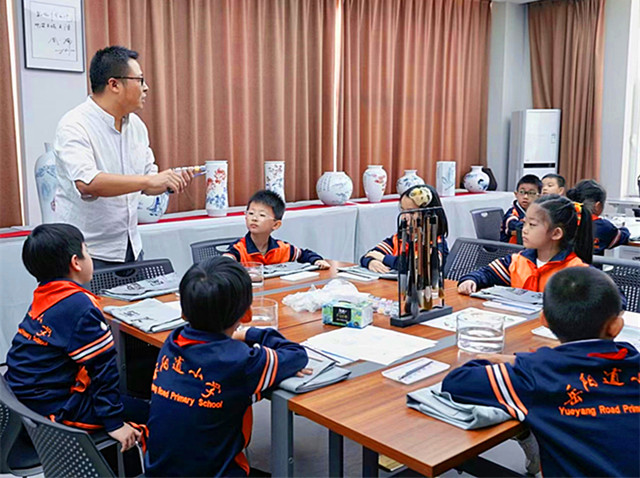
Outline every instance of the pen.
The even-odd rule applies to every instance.
[[[433,362],[432,360],[428,360],[427,362],[420,364],[420,365],[413,368],[402,374],[398,379],[401,380],[427,367]]]
[[[323,357],[324,357],[334,363],[338,363],[336,362],[338,361],[328,355],[319,350],[318,350],[307,345],[304,346],[304,347],[313,352]]]

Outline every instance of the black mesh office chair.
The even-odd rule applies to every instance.
[[[500,239],[500,232],[502,224],[502,220],[504,216],[504,212],[502,208],[483,208],[479,209],[475,209],[470,211],[472,217],[477,238],[486,240],[499,241]]]
[[[98,294],[103,290],[122,285],[167,274],[174,272],[174,269],[169,259],[157,259],[112,266],[94,271],[93,278],[86,287],[94,294]]]
[[[640,261],[625,260],[608,257],[602,257],[594,256],[593,263],[596,266],[601,267],[604,272],[608,274],[622,291],[626,297],[627,301],[627,310],[635,312],[640,312]]]
[[[193,262],[195,265],[205,259],[221,255],[225,253],[230,245],[237,241],[239,238],[225,238],[221,239],[206,240],[190,244]]]
[[[521,251],[523,247],[519,245],[500,242],[468,238],[457,238],[450,252],[444,267],[444,274],[446,279],[458,280],[464,275],[488,264],[498,258]]]

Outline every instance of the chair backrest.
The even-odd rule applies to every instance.
[[[236,242],[239,238],[226,238],[222,239],[215,239],[202,241],[190,244],[191,251],[193,262],[193,264],[197,264],[205,259],[221,255],[225,253],[230,245]]]
[[[32,412],[30,416],[22,416],[23,422],[34,444],[42,463],[45,477],[114,477],[115,475],[87,432],[53,422],[46,418]]]
[[[450,252],[445,264],[444,273],[446,279],[458,280],[464,275],[487,265],[495,259],[521,251],[523,247],[519,245],[500,242],[468,238],[457,238]]]
[[[142,280],[149,279],[174,272],[173,267],[169,259],[157,259],[112,266],[96,270],[95,269],[92,280],[86,286],[92,293],[97,294],[106,289]]]
[[[479,209],[475,209],[470,211],[472,217],[477,238],[482,239],[496,241],[500,241],[500,232],[502,224],[502,220],[504,216],[504,212],[502,208],[483,208]]]
[[[596,266],[600,266],[604,272],[608,274],[622,291],[626,297],[627,301],[627,310],[635,312],[640,312],[640,261],[625,260],[608,257],[604,257],[594,256],[593,263]]]

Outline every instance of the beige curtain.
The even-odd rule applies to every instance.
[[[604,20],[605,0],[555,0],[529,4],[529,22],[533,100],[534,108],[557,108],[562,109],[559,172],[571,185],[584,178],[599,178],[601,146],[601,121],[604,54]]]
[[[2,171],[0,178],[0,195],[3,199],[0,209],[0,227],[14,226],[22,224],[17,152],[17,142],[14,118],[13,92],[11,80],[11,69],[8,24],[7,2],[0,1],[0,72],[0,126],[0,164]]]
[[[338,164],[353,178],[356,193],[363,195],[361,176],[368,164],[382,164],[390,175],[387,193],[395,192],[395,182],[405,169],[416,169],[427,182],[434,183],[436,162],[442,160],[456,160],[458,179],[470,170],[471,164],[485,164],[490,24],[491,6],[489,1],[479,0],[344,0],[342,58],[339,106]]]
[[[229,159],[229,191],[231,205],[244,204],[252,193],[264,186],[263,160],[286,160],[286,200],[315,198],[315,184],[323,169],[328,169],[332,162],[333,81],[335,45],[335,0],[92,0],[85,3],[87,31],[87,52],[89,60],[96,50],[110,44],[120,44],[139,51],[141,64],[150,89],[145,108],[141,115],[149,129],[151,142],[160,168],[198,164],[203,164],[206,159]],[[204,208],[204,179],[197,178],[188,193],[173,198],[170,211]]]

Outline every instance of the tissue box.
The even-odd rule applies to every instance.
[[[367,301],[363,301],[356,304],[344,301],[334,300],[323,305],[322,310],[322,319],[324,324],[361,328],[371,324],[373,320],[373,309],[371,303]]]

